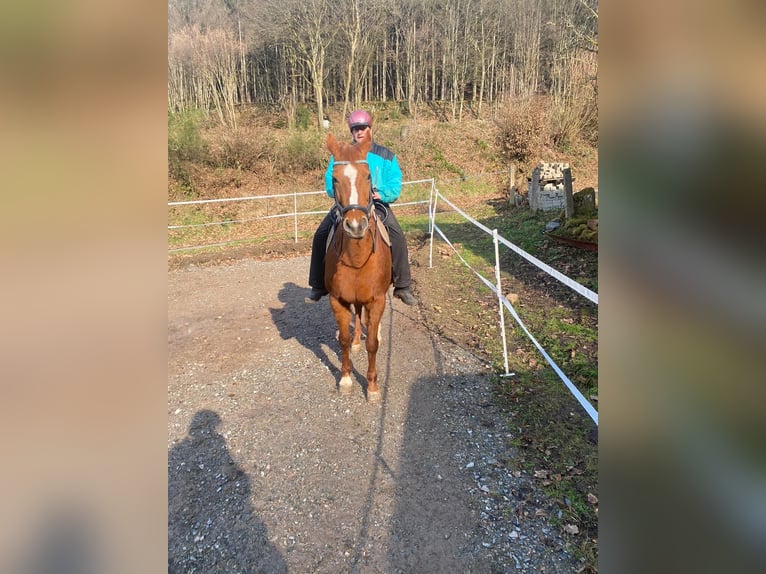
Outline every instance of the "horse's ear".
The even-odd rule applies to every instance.
[[[332,133],[328,133],[327,140],[327,148],[333,156],[338,157],[339,146],[338,142]]]

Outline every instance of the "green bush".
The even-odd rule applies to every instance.
[[[180,161],[205,162],[208,156],[208,147],[201,135],[199,125],[203,116],[201,111],[194,110],[182,112],[168,112],[168,146],[169,158]]]
[[[176,180],[186,196],[194,196],[195,189],[188,165],[190,163],[205,163],[208,159],[208,145],[202,137],[199,128],[203,115],[201,111],[187,111],[183,112],[169,112],[168,117],[168,173],[171,178]]]
[[[283,145],[281,150],[278,151],[275,163],[280,171],[284,173],[296,170],[301,172],[319,169],[326,165],[326,160],[324,152],[324,147],[319,134],[315,133],[310,133],[294,132]]]
[[[308,108],[301,106],[297,108],[295,118],[296,127],[301,130],[307,130],[311,122],[311,113]]]

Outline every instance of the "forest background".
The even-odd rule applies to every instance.
[[[478,116],[506,101],[526,102],[537,96],[546,96],[552,144],[565,147],[581,137],[593,144],[597,142],[597,0],[319,0],[168,0],[168,108],[174,112],[196,109],[212,111],[222,125],[237,128],[239,107],[248,104],[266,105],[284,112],[289,127],[295,126],[302,104],[310,103],[317,127],[321,127],[328,105],[339,108],[342,115],[366,102],[398,101],[411,116],[426,102],[442,102],[441,121],[461,120],[467,115]]]

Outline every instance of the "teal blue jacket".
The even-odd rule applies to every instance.
[[[399,198],[402,186],[402,173],[396,155],[387,148],[383,146],[373,142],[366,159],[370,170],[373,189],[379,193],[382,203],[393,203]],[[325,176],[326,191],[329,197],[333,197],[332,174],[334,163],[334,159],[331,155]]]

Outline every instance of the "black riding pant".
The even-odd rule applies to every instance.
[[[393,283],[395,288],[407,288],[411,285],[408,251],[405,237],[389,205],[383,204],[387,212],[384,222],[390,236],[392,251]],[[333,208],[325,217],[314,234],[309,274],[309,285],[316,289],[326,289],[324,282],[326,243],[335,219],[335,211]]]

